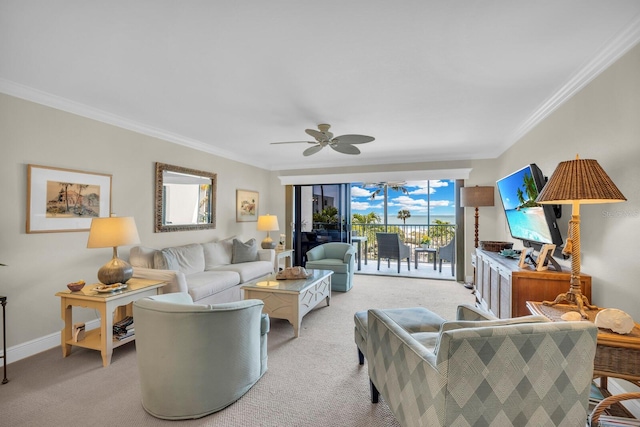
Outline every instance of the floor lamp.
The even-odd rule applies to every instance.
[[[472,187],[464,187],[460,188],[460,207],[475,207],[475,248],[478,248],[479,224],[479,207],[494,206],[494,187],[490,186],[476,186]]]
[[[568,292],[559,294],[554,301],[544,301],[544,305],[554,305],[564,301],[577,306],[578,310],[583,318],[588,318],[584,308],[591,309],[597,308],[589,303],[588,298],[581,293],[580,271],[580,204],[590,204],[620,202],[627,200],[622,194],[596,160],[588,159],[579,159],[577,155],[575,160],[561,162],[538,196],[536,202],[543,204],[572,204],[572,215],[569,225],[569,234],[563,252],[571,255],[571,275],[570,288]]]

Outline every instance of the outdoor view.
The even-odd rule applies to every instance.
[[[451,180],[433,180],[396,183],[356,184],[351,185],[352,230],[357,234],[373,238],[376,231],[383,231],[386,217],[387,231],[399,233],[405,242],[417,245],[441,246],[447,243],[453,236],[455,229],[454,195],[455,187],[455,182]]]

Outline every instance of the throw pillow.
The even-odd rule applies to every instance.
[[[234,238],[233,243],[233,247],[232,264],[236,264],[245,262],[249,262],[258,260],[258,248],[257,243],[255,239],[251,239],[244,243]]]
[[[129,263],[134,267],[148,268],[153,269],[154,267],[154,255],[157,251],[156,249],[148,248],[140,246],[136,246],[131,248],[129,256]]]

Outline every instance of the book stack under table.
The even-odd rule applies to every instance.
[[[119,341],[134,335],[134,325],[132,316],[127,316],[113,325],[113,341]]]

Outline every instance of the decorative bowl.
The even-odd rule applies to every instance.
[[[481,249],[488,251],[495,252],[499,252],[505,249],[512,249],[513,245],[513,242],[490,241],[479,241]]]
[[[81,282],[75,282],[67,284],[68,289],[73,292],[75,292],[79,291],[85,286],[85,282],[83,281],[79,281]]]

